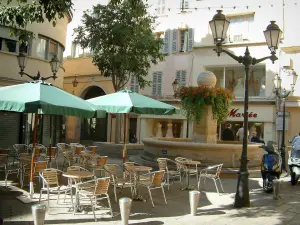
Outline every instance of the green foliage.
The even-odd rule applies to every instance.
[[[75,38],[74,42],[85,48],[89,48],[93,54],[93,62],[105,77],[111,77],[115,91],[119,90],[126,85],[132,75],[136,77],[141,89],[150,85],[150,81],[145,79],[148,73],[151,63],[156,64],[165,57],[160,52],[163,41],[159,39],[155,39],[153,33],[155,21],[155,17],[149,16],[147,10],[148,5],[141,1],[133,7],[131,0],[123,0],[121,3],[104,5],[99,4],[93,7],[92,12],[88,11],[84,13],[82,21],[83,25],[74,29]]]
[[[54,27],[56,24],[56,20],[62,18],[67,15],[72,16],[72,9],[73,5],[72,0],[16,0],[16,4],[11,4],[13,0],[0,0],[0,24],[11,27],[11,34],[19,38],[20,42],[26,43],[29,39],[33,37],[32,33],[26,30],[28,24],[35,23],[43,23],[47,19],[50,23],[51,21]]]
[[[198,122],[202,119],[203,112],[205,105],[212,105],[213,118],[219,122],[226,120],[229,110],[230,104],[234,97],[233,93],[229,90],[224,88],[214,88],[200,85],[199,87],[185,87],[180,89],[181,107],[183,112],[188,119]]]

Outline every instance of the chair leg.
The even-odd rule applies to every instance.
[[[218,178],[221,188],[222,192],[224,193],[224,191],[221,180],[222,179]]]
[[[111,215],[113,218],[113,213],[111,205],[110,198],[108,194],[106,194],[108,202],[109,207],[110,209]]]
[[[116,185],[114,185],[114,190],[115,202],[117,202],[117,198],[116,189]]]
[[[47,190],[48,206],[50,212],[50,201],[49,190]]]
[[[167,181],[168,191],[170,188],[170,184],[169,180],[170,176],[169,178],[169,173],[167,173]]]
[[[161,185],[162,192],[164,197],[165,203],[167,204],[166,198],[164,190],[163,185]]]
[[[43,190],[41,189],[40,191],[39,202],[40,204],[41,198],[41,197]]]
[[[57,203],[58,205],[59,201],[60,191],[59,193],[58,191]]]
[[[9,172],[5,171],[5,187],[7,187],[7,183],[8,173]]]
[[[95,212],[95,205],[93,203],[93,202],[92,198],[90,198],[92,209],[95,221],[96,223],[97,221],[97,220]],[[95,198],[95,203],[96,205],[97,204],[97,200]]]
[[[216,181],[217,180],[213,179],[216,189],[219,195],[219,192]]]
[[[201,180],[201,175],[198,181],[198,192],[200,190]]]
[[[149,194],[152,204],[152,205],[154,209],[154,205],[152,197],[151,191],[149,187],[147,187],[148,189]]]

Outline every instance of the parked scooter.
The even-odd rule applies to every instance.
[[[261,172],[263,180],[263,190],[268,193],[271,193],[273,190],[273,180],[275,179],[279,179],[281,174],[281,168],[282,160],[276,144],[275,142],[269,141],[268,140],[267,146],[263,145],[261,146],[265,151],[265,152],[262,159],[261,168]]]
[[[291,183],[292,185],[296,185],[300,176],[300,136],[293,139],[293,141],[289,141],[291,144],[292,142],[292,149],[291,154],[288,160],[288,164],[290,169],[291,175]]]

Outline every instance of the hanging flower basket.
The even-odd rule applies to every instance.
[[[213,118],[219,122],[226,120],[230,107],[232,100],[236,98],[233,93],[229,90],[224,88],[210,87],[200,85],[199,87],[184,87],[180,89],[179,95],[181,99],[181,105],[182,111],[188,119],[199,123],[202,117],[204,109],[206,105],[212,105]]]

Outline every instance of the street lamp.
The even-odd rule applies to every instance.
[[[32,79],[33,80],[40,80],[44,81],[50,78],[53,78],[54,80],[57,78],[56,74],[58,71],[60,64],[59,60],[56,55],[54,55],[50,62],[51,70],[53,74],[52,76],[46,77],[41,77],[39,70],[36,76],[32,76],[24,72],[27,62],[28,58],[25,52],[24,51],[20,51],[18,56],[17,57],[18,63],[20,70],[19,74],[22,76],[25,75]]]
[[[293,80],[291,86],[291,91],[286,91],[286,89],[282,89],[284,90],[281,92],[282,86],[281,88],[282,81],[279,75],[277,74],[275,77],[274,82],[275,90],[275,94],[278,99],[282,99],[283,105],[283,111],[282,115],[283,119],[282,124],[282,130],[281,149],[282,166],[281,170],[285,170],[286,172],[286,168],[285,155],[286,157],[285,148],[285,124],[286,106],[286,100],[289,95],[294,92],[294,87],[296,83],[297,79],[298,76],[294,70],[292,70],[291,75],[293,76]]]
[[[176,98],[179,94],[180,85],[177,79],[176,78],[172,84],[173,89],[174,93],[174,97]]]
[[[227,31],[229,27],[230,22],[226,18],[224,14],[222,14],[222,10],[217,10],[217,13],[209,23],[210,27],[212,31],[213,38],[217,48],[214,49],[219,57],[222,52],[224,52],[239,63],[243,64],[245,68],[245,81],[244,88],[245,86],[244,107],[244,123],[243,144],[241,158],[241,162],[240,169],[238,175],[237,191],[236,192],[234,206],[238,208],[242,207],[246,207],[250,206],[249,189],[248,178],[249,176],[247,164],[248,164],[247,152],[248,136],[248,98],[248,85],[249,69],[251,65],[257,64],[269,58],[273,63],[278,59],[275,54],[282,35],[282,31],[279,28],[275,23],[275,21],[271,21],[271,23],[264,32],[267,44],[271,52],[271,56],[268,56],[260,59],[252,58],[247,45],[246,50],[244,56],[237,56],[227,50],[223,49],[222,45],[227,35]]]
[[[76,88],[78,84],[78,82],[76,78],[77,75],[75,75],[74,80],[72,82],[73,87]]]

